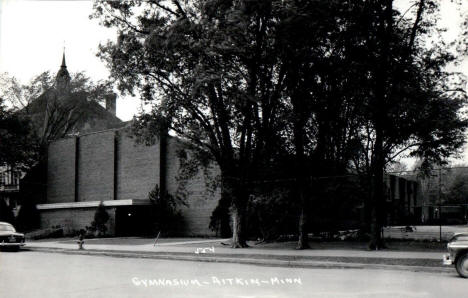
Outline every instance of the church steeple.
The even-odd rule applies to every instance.
[[[61,66],[57,74],[56,79],[56,89],[61,93],[67,93],[69,90],[69,86],[71,78],[67,69],[65,57],[65,48],[63,52],[62,62]]]
[[[61,69],[62,67],[66,68],[65,55],[65,51],[64,49],[63,54],[62,62]]]

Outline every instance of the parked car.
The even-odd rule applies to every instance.
[[[450,239],[447,245],[448,254],[444,254],[443,261],[443,265],[454,265],[459,275],[464,278],[468,278],[468,233],[457,233]]]
[[[25,238],[24,234],[16,232],[15,228],[11,224],[4,222],[0,222],[0,248],[7,247],[9,247],[14,249],[18,251],[20,247],[25,245]]]

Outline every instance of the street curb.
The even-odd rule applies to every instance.
[[[226,263],[256,265],[274,267],[280,267],[318,269],[367,269],[392,270],[437,273],[449,273],[454,274],[454,268],[450,267],[416,266],[410,265],[367,264],[363,263],[356,263],[333,261],[313,261],[304,259],[302,260],[285,260],[275,259],[270,255],[262,257],[269,257],[268,259],[264,258],[254,258],[242,257],[238,255],[236,257],[207,255],[197,256],[186,253],[150,252],[145,253],[124,251],[87,249],[83,250],[60,248],[53,248],[28,246],[27,249],[31,251],[50,253],[57,253],[75,255],[104,256],[120,258],[134,258],[149,259],[172,260],[200,262]]]

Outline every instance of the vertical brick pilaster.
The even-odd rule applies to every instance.
[[[75,139],[75,164],[74,175],[75,181],[74,190],[75,188],[74,195],[74,201],[77,202],[79,201],[79,168],[80,162],[79,155],[80,147],[80,139],[81,138],[77,137]]]
[[[118,200],[118,182],[119,184],[118,176],[119,158],[118,160],[119,140],[119,132],[115,130],[114,143],[114,168],[113,175],[114,179],[113,192],[113,198],[114,200]]]

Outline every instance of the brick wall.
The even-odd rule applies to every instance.
[[[181,206],[181,212],[184,218],[185,228],[185,233],[190,236],[209,235],[213,236],[215,233],[209,229],[210,217],[217,204],[220,197],[219,191],[212,194],[207,191],[205,187],[205,176],[200,172],[196,177],[188,182],[186,186],[188,191],[187,206]]]
[[[64,228],[64,235],[72,235],[77,233],[80,229],[84,229],[88,226],[90,226],[92,221],[94,220],[95,208],[77,208],[75,209],[67,209],[41,210],[41,228],[50,228],[55,226],[59,226]],[[109,215],[109,220],[107,224],[107,231],[110,235],[114,233],[115,225],[115,208],[110,207],[105,209]]]
[[[159,143],[149,146],[135,144],[135,140],[127,136],[125,130],[113,130],[84,135],[79,137],[78,154],[78,196],[78,201],[103,201],[116,199],[120,200],[129,199],[140,200],[147,199],[149,193],[159,181]],[[202,170],[189,180],[182,183],[177,179],[181,169],[178,153],[180,149],[185,147],[184,143],[172,137],[168,138],[167,153],[166,179],[168,192],[173,195],[177,195],[181,191],[187,195],[185,202],[188,206],[180,206],[185,224],[185,234],[193,236],[200,235],[215,235],[209,228],[210,217],[220,197],[219,191],[213,194],[206,190],[205,177]],[[75,138],[53,142],[49,147],[48,192],[48,203],[73,202],[75,195]],[[95,208],[90,208],[79,212],[72,209],[42,210],[41,213],[45,216],[43,224],[49,226],[68,220],[71,228],[89,225],[93,219]],[[210,177],[214,177],[217,173],[216,168],[212,168]],[[70,218],[78,215],[77,219]]]
[[[184,218],[185,228],[185,234],[188,236],[197,236],[201,235],[208,236],[213,236],[215,233],[209,229],[210,217],[220,197],[219,191],[212,193],[207,190],[205,179],[213,178],[217,175],[218,171],[216,167],[211,167],[209,171],[209,176],[205,177],[202,169],[193,177],[187,181],[183,182],[178,180],[180,168],[180,161],[178,155],[178,151],[184,148],[184,143],[174,138],[169,138],[167,148],[167,189],[170,194],[176,195],[180,192],[184,192],[187,196],[185,200],[186,206],[181,205],[180,209]],[[189,150],[185,150],[187,156],[187,160],[191,158]]]
[[[115,131],[105,131],[103,132],[81,136],[79,140],[79,161],[78,172],[79,176],[78,181],[78,201],[97,201],[112,200],[114,196],[114,139]]]
[[[75,199],[75,150],[76,138],[65,138],[51,143],[48,149],[48,166],[47,189],[47,203],[54,203],[73,202]]]
[[[128,137],[124,131],[120,131],[118,140],[117,155],[117,199],[147,199],[149,193],[159,182],[159,144],[148,146],[136,144],[134,139]]]

